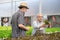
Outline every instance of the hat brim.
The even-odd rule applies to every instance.
[[[19,5],[21,6],[17,7],[20,9],[23,8],[30,9],[26,6]]]

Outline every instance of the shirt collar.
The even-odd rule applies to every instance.
[[[18,11],[19,13],[24,16],[25,14],[25,13],[20,11],[19,9]]]

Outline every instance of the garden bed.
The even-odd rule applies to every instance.
[[[33,36],[29,36],[23,37],[15,38],[15,40],[60,40],[60,32],[53,33],[49,34],[41,34],[37,32],[39,34],[37,34]],[[4,39],[7,40],[12,40],[12,38],[6,38],[8,39]]]
[[[7,26],[0,26],[0,38],[11,38],[11,34],[12,30],[11,26],[5,27]],[[46,28],[46,32],[47,34],[51,33],[60,32],[60,28]],[[34,28],[30,27],[30,30],[26,32],[26,36],[30,36],[32,32],[32,29]]]

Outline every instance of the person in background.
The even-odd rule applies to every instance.
[[[2,20],[2,26],[7,26],[8,28],[9,24],[9,19],[7,17],[3,17]]]
[[[27,4],[28,3],[22,2],[20,6],[18,7],[19,9],[12,17],[11,23],[12,27],[12,38],[14,38],[22,37],[26,36],[25,33],[25,32],[29,30],[30,29],[26,27],[25,24],[24,17],[25,13],[29,8],[28,9]],[[11,39],[13,40],[15,39]]]
[[[45,23],[43,21],[43,15],[42,14],[38,14],[37,16],[37,20],[33,21],[33,27],[32,36],[37,32],[35,31],[40,30],[40,33],[45,33]]]

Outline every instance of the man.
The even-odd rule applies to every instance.
[[[25,32],[30,29],[25,26],[24,15],[27,10],[28,9],[29,9],[26,4],[27,3],[21,3],[21,6],[20,4],[19,9],[12,17],[11,23],[12,27],[12,37],[15,38],[20,37],[24,37],[25,36]]]
[[[32,35],[34,35],[38,29],[39,31],[40,29],[40,33],[45,33],[45,25],[43,21],[43,15],[42,14],[38,14],[37,16],[37,20],[33,22],[33,28]]]

